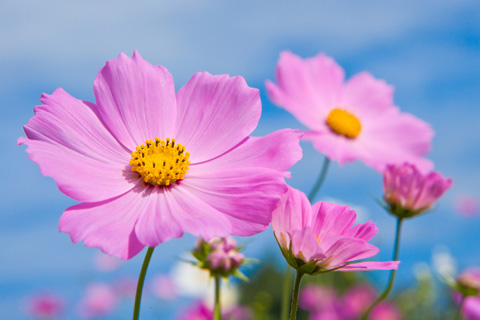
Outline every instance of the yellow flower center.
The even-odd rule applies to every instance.
[[[360,134],[361,130],[361,124],[357,117],[353,115],[345,110],[337,108],[334,108],[329,114],[326,122],[329,127],[336,133],[344,136],[351,139],[356,137]]]
[[[146,183],[153,185],[167,186],[176,181],[183,179],[190,165],[189,157],[189,153],[185,151],[185,147],[180,144],[176,144],[175,139],[168,138],[164,141],[157,137],[154,141],[150,139],[145,141],[145,144],[136,147],[136,151],[132,152],[131,159],[129,163],[132,167],[131,170],[137,172]]]

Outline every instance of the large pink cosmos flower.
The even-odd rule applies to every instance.
[[[296,189],[289,187],[288,191],[283,197],[282,203],[274,212],[272,218],[272,227],[283,254],[287,261],[292,267],[305,273],[312,274],[331,271],[349,271],[397,269],[399,261],[379,262],[367,262],[351,263],[351,261],[368,258],[377,254],[379,249],[368,242],[378,231],[374,223],[370,222],[359,224],[353,227],[356,217],[356,213],[348,207],[320,201],[312,206],[304,193]]]
[[[131,58],[122,53],[118,58],[110,61],[100,71],[94,83],[96,104],[75,99],[61,89],[40,98],[43,105],[35,107],[35,115],[24,128],[27,138],[19,137],[18,144],[26,144],[31,160],[38,164],[43,174],[53,177],[61,191],[81,203],[67,209],[60,219],[59,230],[68,233],[74,243],[83,240],[86,246],[100,248],[103,252],[128,259],[136,255],[145,246],[155,246],[172,238],[180,237],[186,232],[208,239],[230,235],[250,236],[266,229],[271,220],[271,213],[287,189],[284,179],[287,169],[301,158],[302,152],[299,145],[300,133],[289,129],[277,131],[265,137],[248,137],[259,121],[261,106],[258,89],[248,87],[243,77],[214,76],[205,72],[195,74],[188,83],[175,94],[173,78],[164,67],[150,65],[136,51]]]
[[[329,159],[337,161],[341,164],[358,159],[377,170],[382,171],[387,163],[401,163],[407,161],[415,164],[425,172],[433,167],[432,162],[421,157],[430,150],[430,143],[434,133],[428,124],[410,114],[402,113],[393,104],[393,87],[381,80],[376,79],[366,71],[355,75],[345,82],[344,70],[331,58],[322,53],[312,58],[303,59],[285,50],[281,53],[276,72],[277,85],[267,80],[266,86],[269,97],[275,103],[290,112],[311,131],[306,132],[304,139],[312,141],[316,149],[326,155]]]
[[[452,186],[452,179],[444,178],[439,172],[431,172],[428,174],[422,174],[414,165],[407,163],[400,165],[387,165],[384,174],[384,198],[389,207],[389,212],[400,217],[406,218],[418,215],[427,210]]]

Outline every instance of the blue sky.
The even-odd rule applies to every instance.
[[[411,279],[412,266],[419,261],[429,262],[433,246],[444,244],[454,252],[460,267],[480,265],[479,218],[469,219],[453,213],[452,202],[458,195],[468,194],[480,199],[480,134],[480,4],[475,0],[326,2],[306,0],[299,3],[287,1],[143,1],[139,4],[128,1],[0,1],[0,94],[1,98],[0,139],[5,161],[2,169],[0,230],[0,313],[19,319],[17,302],[24,296],[49,288],[77,298],[80,279],[85,275],[95,278],[91,260],[96,250],[72,244],[67,235],[58,233],[57,222],[63,210],[75,202],[59,192],[51,178],[43,177],[37,165],[29,161],[23,147],[16,146],[16,139],[23,134],[22,127],[32,115],[41,93],[50,93],[60,86],[76,98],[93,101],[93,81],[99,69],[122,51],[130,55],[136,49],[151,63],[164,65],[173,74],[177,90],[197,71],[244,76],[250,86],[261,89],[263,115],[255,134],[263,135],[281,128],[301,126],[290,114],[272,105],[265,96],[264,81],[272,78],[280,50],[288,50],[305,57],[324,52],[333,57],[345,68],[348,77],[364,69],[395,86],[395,102],[404,111],[412,113],[430,123],[436,131],[432,151],[428,157],[434,161],[437,170],[454,179],[454,186],[439,203],[435,212],[405,223],[401,250],[402,266],[399,274],[402,279]],[[333,164],[322,191],[323,197],[334,198],[363,207],[361,219],[376,221],[380,231],[373,242],[382,249],[380,259],[389,259],[395,221],[377,207],[371,196],[381,196],[381,175],[360,163],[351,163],[341,168]],[[304,143],[304,158],[292,170],[291,185],[308,192],[313,184],[323,159],[308,143]],[[152,262],[152,272],[168,270],[177,252],[190,248],[192,237],[174,240],[159,247]],[[250,241],[246,253],[258,257],[267,249],[276,250],[272,234],[268,231]],[[142,254],[123,265],[120,272],[136,275],[143,258]]]

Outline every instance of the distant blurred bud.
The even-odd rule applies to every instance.
[[[476,269],[472,269],[464,272],[457,277],[457,289],[464,297],[471,296],[478,296],[480,287],[480,270]]]
[[[27,306],[26,309],[29,315],[39,319],[56,319],[63,311],[65,302],[58,296],[53,294],[47,293],[43,293],[38,295],[30,297],[27,302]]]
[[[231,237],[224,238],[215,238],[208,242],[205,241],[201,238],[198,239],[192,254],[198,261],[197,265],[201,268],[209,270],[212,276],[217,276],[228,277],[232,275],[243,277],[243,276],[238,270],[241,265],[245,263],[245,256],[239,252],[240,248],[237,245],[236,241]]]
[[[444,178],[438,172],[432,172],[426,175],[423,174],[413,165],[405,163],[399,166],[393,165],[388,165],[384,173],[384,197],[385,201],[388,205],[388,211],[400,218],[409,218],[420,214],[430,209],[433,204],[452,186],[452,180]]]

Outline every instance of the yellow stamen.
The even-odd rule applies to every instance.
[[[326,122],[329,127],[336,133],[344,136],[351,139],[356,138],[360,134],[361,130],[361,124],[358,118],[353,115],[345,110],[337,108],[334,108],[329,114]]]
[[[131,170],[137,172],[146,183],[153,185],[167,186],[176,181],[183,179],[190,165],[189,157],[189,153],[185,151],[185,147],[180,144],[176,144],[175,139],[168,138],[164,141],[157,137],[154,141],[150,139],[145,141],[145,145],[137,146],[135,152],[132,152],[131,159],[129,163],[132,167]]]

